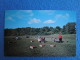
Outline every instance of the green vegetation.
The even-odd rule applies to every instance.
[[[61,28],[58,26],[57,25],[54,29],[54,27],[50,27],[46,26],[41,28],[33,28],[29,27],[23,28],[9,29],[5,29],[5,36],[17,36],[30,35],[47,35],[56,34],[60,32],[62,32],[64,34],[75,34],[76,32],[75,27],[75,23],[69,23],[65,25],[64,24],[63,28]]]
[[[7,56],[75,56],[76,54],[76,34],[75,23],[69,23],[65,25],[64,25],[62,29],[61,27],[57,26],[54,28],[55,27],[50,27],[46,26],[41,28],[33,28],[29,27],[23,28],[9,29],[5,29],[5,33],[4,46],[4,55]],[[63,40],[62,38],[63,42],[64,43],[53,42],[54,37],[56,37],[58,40],[58,33],[61,32],[62,32]],[[37,41],[38,37],[41,37],[39,36],[44,37],[46,38],[44,39],[48,42],[44,43],[40,43]],[[33,45],[37,47],[37,48],[34,49],[30,49],[30,46]],[[41,48],[40,46],[39,48],[39,44],[45,44],[45,46]],[[55,47],[50,47],[51,44],[55,44],[57,46]],[[16,40],[16,38],[15,40],[16,36],[20,37],[20,39]],[[30,41],[33,40],[35,41],[31,43]],[[26,38],[27,37],[29,38]]]
[[[53,34],[55,35],[45,35],[47,36],[42,35],[46,38],[47,42],[45,43],[39,43],[37,40],[37,36],[34,36],[30,38],[27,38],[23,36],[21,36],[21,39],[17,40],[15,40],[15,36],[9,36],[5,37],[5,38],[4,45],[5,43],[4,48],[4,55],[7,56],[75,56],[76,54],[76,35],[74,34],[64,34],[63,37],[63,43],[52,42],[54,41],[50,39],[52,38],[50,37],[54,37],[53,36],[57,37],[57,34]],[[32,49],[28,48],[32,45],[34,45],[38,48]],[[48,45],[52,45],[50,44],[56,44],[56,47],[53,47],[53,48]],[[40,46],[39,48],[39,44],[45,44],[45,46],[41,48]],[[31,43],[30,41],[33,40],[35,41]]]

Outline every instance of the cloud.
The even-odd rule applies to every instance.
[[[4,19],[7,20],[14,21],[13,17],[10,16],[6,18]]]
[[[67,13],[66,14],[62,15],[64,14],[57,14],[55,17],[55,19],[60,20],[61,19],[68,20],[68,19],[70,15]]]
[[[55,10],[39,10],[40,13],[45,13],[49,15],[53,15],[54,12],[55,14]]]
[[[33,16],[35,14],[32,13],[28,16]]]
[[[45,12],[50,13],[51,12],[55,12],[55,10],[39,10],[39,12]]]
[[[21,10],[19,11],[18,11],[14,14],[12,15],[13,19],[14,17],[18,19],[19,20],[27,20],[28,15],[30,17],[34,16],[33,12],[31,11],[33,10]]]
[[[69,17],[70,16],[67,12],[65,15],[65,16]]]
[[[46,20],[48,21],[44,21],[44,23],[55,23],[55,21],[51,20]]]
[[[32,18],[34,19],[31,19],[28,23],[28,24],[32,24],[41,22],[40,19]]]
[[[20,10],[17,12],[21,13],[20,12],[28,13],[32,13],[32,10]]]
[[[12,20],[12,17],[9,17],[6,19],[11,20]]]
[[[33,10],[23,10],[24,13],[29,13],[29,16],[33,16],[34,15],[32,11]]]
[[[64,16],[60,14],[58,14],[54,17],[59,18]]]
[[[51,13],[49,12],[54,12],[56,10],[43,10],[46,12]]]
[[[32,13],[32,10],[26,10],[26,12],[31,13]]]

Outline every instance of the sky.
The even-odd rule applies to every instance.
[[[25,27],[40,28],[45,26],[52,27],[60,26],[62,29],[63,25],[65,25],[70,22],[76,22],[76,12],[74,11],[58,10],[6,10],[5,13],[5,29],[8,29],[6,28],[10,29],[21,28]]]

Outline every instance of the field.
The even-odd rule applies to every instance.
[[[44,36],[46,41],[46,43],[39,43],[37,40],[37,38],[40,36],[30,36],[30,38],[26,38],[25,36],[19,36],[22,38],[18,40],[15,39],[15,36],[5,36],[4,41],[4,56],[36,56],[34,57],[39,56],[76,56],[76,35],[74,34],[67,34],[63,35],[63,43],[53,42],[53,41],[54,38],[51,37],[55,36],[56,37],[59,35],[55,34],[53,35],[46,35]],[[33,49],[28,48],[32,45],[35,45],[37,47]],[[55,47],[50,47],[51,44],[55,44],[57,46]],[[43,47],[39,47],[40,44],[45,44],[45,46]],[[32,40],[34,40],[34,42],[29,42]]]

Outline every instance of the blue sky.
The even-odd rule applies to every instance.
[[[7,29],[12,28],[16,28],[29,27],[38,28],[46,26],[56,27],[57,26],[63,27],[63,25],[67,24],[69,22],[76,22],[76,12],[72,11],[58,10],[6,10],[5,13],[5,28],[9,28]]]

